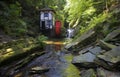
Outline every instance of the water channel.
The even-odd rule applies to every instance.
[[[34,59],[24,67],[20,69],[15,70],[14,64],[12,65],[0,68],[0,70],[1,72],[2,70],[1,75],[0,77],[80,77],[79,73],[80,73],[78,69],[72,64],[71,65],[71,61],[73,57],[71,53],[66,53],[63,48],[63,46],[64,46],[62,42],[56,41],[48,41],[46,46],[45,49],[45,54]],[[35,73],[31,74],[30,71],[31,68],[44,68],[48,69],[47,71],[40,73]],[[8,68],[11,66],[12,66],[12,68]]]

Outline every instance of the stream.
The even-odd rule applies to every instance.
[[[80,72],[71,62],[73,57],[72,54],[68,53],[65,52],[63,48],[64,46],[61,42],[57,41],[52,41],[52,42],[50,41],[49,43],[49,40],[45,48],[45,54],[41,56],[39,56],[36,58],[35,58],[29,63],[25,66],[19,69],[14,69],[17,67],[13,66],[18,62],[9,65],[5,67],[0,68],[0,74],[1,72],[0,76],[1,75],[0,77],[80,77]],[[42,69],[44,70],[40,72],[41,71],[33,72],[35,71],[31,71],[31,69],[39,70]]]

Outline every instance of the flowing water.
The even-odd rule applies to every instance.
[[[14,63],[13,65],[9,65],[12,66],[13,66],[12,68],[9,68],[9,66],[4,67],[3,66],[0,70],[1,72],[2,70],[1,75],[0,77],[80,77],[79,73],[80,73],[78,69],[72,64],[71,65],[71,61],[73,57],[70,53],[67,53],[67,55],[63,49],[63,44],[60,42],[47,42],[47,44],[45,48],[45,54],[34,59],[28,64],[24,67],[20,69],[16,70],[14,69]],[[38,67],[47,68],[50,70],[46,72],[44,72],[39,74],[39,73],[32,74],[28,73],[30,72],[29,70],[33,67]]]

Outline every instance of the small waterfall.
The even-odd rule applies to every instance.
[[[74,35],[74,29],[70,28],[68,29],[67,30],[67,38],[72,38]]]

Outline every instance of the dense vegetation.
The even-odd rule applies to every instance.
[[[1,0],[0,3],[0,29],[4,31],[7,34],[13,36],[19,36],[32,35],[34,36],[39,33],[39,10],[45,7],[49,7],[55,10],[56,12],[56,19],[57,19],[61,20],[63,24],[67,22],[69,23],[69,27],[71,27],[75,29],[78,36],[83,33],[96,26],[104,25],[108,25],[109,23],[110,27],[109,28],[113,26],[118,26],[120,20],[119,19],[119,5],[120,1],[118,0],[80,0],[42,0],[36,0],[38,1],[30,0],[11,0],[9,1],[5,0]],[[102,31],[106,34],[107,34],[106,30]],[[65,24],[64,26],[66,26]],[[108,26],[107,27],[108,29]]]
[[[0,29],[4,31],[6,34],[16,37],[21,36],[21,37],[26,35],[30,35],[34,36],[39,33],[39,10],[46,7],[49,7],[56,11],[56,19],[58,19],[62,21],[64,21],[64,14],[62,10],[64,8],[65,0],[55,0],[57,1],[51,0],[36,0],[38,1],[30,0],[8,0],[10,1],[6,0],[1,0],[0,3]]]
[[[79,36],[85,32],[96,26],[99,27],[99,28],[96,29],[100,30],[100,28],[100,27],[104,29],[103,30],[102,33],[107,34],[112,28],[110,27],[114,27],[114,28],[118,26],[119,26],[120,22],[119,17],[120,19],[120,11],[119,9],[120,5],[119,7],[120,1],[118,0],[65,0],[67,1],[67,5],[65,6],[65,10],[68,14],[68,16],[67,21],[69,22],[69,26],[75,29],[77,34],[76,38],[78,36]],[[104,36],[103,34],[102,36]]]
[[[52,77],[58,76],[69,77],[105,77],[110,75],[112,77],[120,77],[120,40],[120,0],[0,0],[0,56],[0,76],[3,77],[41,77],[43,76],[47,77],[51,76]],[[62,36],[66,36],[66,30],[69,28],[75,30],[75,35],[71,38],[66,38],[62,40],[58,38],[56,39],[47,37],[51,36],[55,33],[51,33],[54,29],[49,30],[48,28],[42,33],[46,33],[44,36],[40,31],[39,26],[39,19],[40,9],[47,8],[47,7],[53,9],[55,12],[55,20],[60,20],[62,23],[62,27],[61,32]],[[79,68],[77,68],[71,64],[75,65]],[[47,27],[49,25],[47,21]],[[41,22],[45,24],[46,22]],[[47,30],[48,30],[48,34],[47,34]],[[49,73],[42,73],[47,72]],[[45,18],[45,13],[44,16]]]

